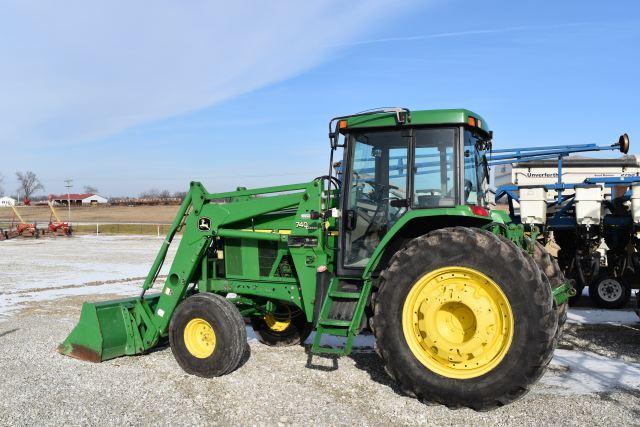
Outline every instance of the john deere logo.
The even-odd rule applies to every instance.
[[[202,231],[210,231],[211,227],[211,221],[210,219],[206,217],[201,217],[203,218],[199,218],[198,227],[199,230]]]

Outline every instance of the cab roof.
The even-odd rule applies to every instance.
[[[411,111],[409,120],[402,126],[437,125],[469,125],[473,122],[476,128],[488,133],[490,130],[485,120],[479,115],[467,109],[438,109],[434,110],[421,110]],[[346,129],[353,128],[392,127],[398,126],[396,120],[396,114],[392,112],[388,113],[374,113],[354,116],[346,118]]]

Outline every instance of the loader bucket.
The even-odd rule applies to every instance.
[[[95,303],[87,302],[83,304],[79,322],[66,339],[57,349],[59,353],[83,360],[94,362],[99,362],[126,355],[132,355],[142,353],[149,348],[143,344],[143,338],[146,330],[153,327],[148,320],[158,301],[160,294],[145,296],[144,301],[137,297]]]

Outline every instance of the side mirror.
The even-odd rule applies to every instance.
[[[329,134],[330,144],[331,148],[335,150],[338,146],[338,142],[339,134],[336,132],[332,132],[330,133]]]
[[[330,145],[333,150],[336,150],[337,148],[341,148],[345,146],[345,141],[341,145],[340,142],[340,136],[341,134],[337,128],[329,133]]]
[[[476,149],[482,151],[487,151],[492,149],[492,140],[478,140],[476,143]]]
[[[619,144],[619,149],[623,154],[627,154],[629,149],[630,143],[628,135],[625,133],[619,137],[618,146]]]

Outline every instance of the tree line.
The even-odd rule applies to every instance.
[[[19,184],[16,190],[18,197],[23,197],[32,200],[37,192],[46,190],[38,176],[32,171],[26,171],[24,172],[16,172],[16,178]],[[98,188],[87,184],[84,188],[84,193],[98,194]],[[0,172],[0,197],[5,195],[4,175]]]
[[[19,197],[25,197],[31,200],[35,200],[34,195],[41,191],[45,190],[44,186],[34,171],[27,171],[25,172],[16,172],[16,178],[18,181],[18,188],[15,190]],[[161,190],[157,188],[151,188],[151,189],[141,192],[139,196],[142,199],[165,199],[176,198],[183,199],[187,195],[186,191],[179,191],[171,192],[168,190]],[[84,185],[84,193],[91,194],[98,194],[98,188],[92,185]],[[0,197],[5,196],[4,175],[0,172]],[[43,196],[39,198],[45,199],[47,197]]]
[[[173,192],[173,193],[166,189],[162,190],[155,188],[154,188],[144,191],[139,194],[139,198],[144,199],[161,199],[178,198],[182,199],[186,196],[186,192],[182,191]]]
[[[16,172],[16,177],[19,185],[16,191],[19,197],[24,197],[30,200],[38,199],[35,194],[46,189],[34,171],[26,171],[24,172]],[[184,199],[187,193],[183,191],[171,192],[165,189],[152,188],[139,194],[139,198],[144,199],[162,199],[177,198]],[[99,191],[97,187],[90,185],[85,185],[83,191],[88,194],[98,194]],[[5,196],[4,175],[0,172],[0,197]],[[45,199],[47,197],[43,196],[39,198]]]

